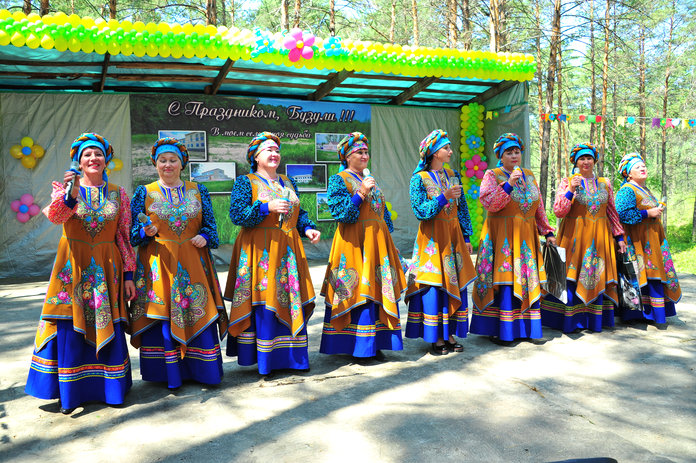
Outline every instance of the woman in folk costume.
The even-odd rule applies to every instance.
[[[340,172],[330,177],[328,188],[328,202],[331,214],[339,222],[334,236],[325,278],[321,293],[325,297],[326,305],[320,352],[327,354],[348,354],[354,357],[384,359],[381,350],[403,350],[398,307],[398,302],[406,285],[399,255],[391,237],[393,226],[389,212],[386,208],[384,195],[374,178],[365,172],[370,158],[367,137],[359,132],[353,132],[340,141],[338,148],[338,156],[341,162]]]
[[[168,388],[177,389],[185,379],[207,384],[220,384],[223,372],[219,336],[225,336],[227,320],[218,280],[209,249],[218,248],[218,236],[209,193],[204,185],[180,180],[180,175],[189,158],[186,147],[174,138],[161,138],[152,146],[151,159],[158,172],[159,180],[136,188],[131,209],[132,217],[131,244],[138,247],[138,259],[135,279],[137,298],[131,305],[131,344],[140,350],[140,369],[143,380],[167,383]]]
[[[541,295],[541,285],[546,279],[541,248],[538,235],[545,235],[549,243],[556,244],[553,230],[548,221],[535,177],[531,171],[520,167],[524,146],[519,136],[513,133],[507,133],[500,136],[494,145],[494,152],[499,161],[497,167],[486,171],[480,189],[480,200],[488,214],[481,233],[476,268],[478,276],[473,294],[474,309],[469,332],[489,336],[492,342],[505,345],[518,338],[538,339],[542,337],[542,330],[539,303]]]
[[[561,222],[558,232],[559,246],[566,249],[567,286],[568,302],[565,304],[550,294],[545,295],[541,303],[542,324],[566,333],[584,329],[599,332],[603,326],[614,327],[614,307],[617,303],[617,276],[615,256],[617,247],[623,253],[626,248],[623,237],[623,231],[615,208],[611,184],[605,177],[596,178],[593,171],[597,157],[596,148],[590,144],[578,144],[570,151],[570,159],[578,173],[561,181],[554,205],[554,212]]]
[[[320,239],[320,233],[301,206],[295,181],[277,172],[281,159],[279,137],[269,132],[263,132],[252,139],[247,154],[252,173],[237,178],[231,194],[230,217],[233,223],[242,227],[234,245],[226,287],[225,296],[231,303],[229,334],[227,349],[227,356],[238,356],[239,365],[249,366],[258,363],[259,374],[266,375],[277,369],[309,370],[307,330],[306,325],[313,311],[315,295],[301,239],[304,235],[314,244]]]
[[[84,133],[74,141],[70,150],[70,158],[79,164],[81,179],[75,171],[66,171],[63,183],[53,182],[52,202],[43,211],[52,223],[64,225],[35,340],[35,347],[26,388],[28,394],[45,399],[60,398],[61,412],[68,414],[76,407],[88,401],[97,401],[115,405],[122,404],[126,393],[132,385],[130,364],[125,334],[127,323],[127,309],[125,299],[135,298],[135,288],[132,280],[136,257],[127,239],[130,226],[129,200],[124,189],[108,181],[104,169],[113,156],[113,147],[100,134]]]
[[[619,170],[625,181],[616,194],[616,207],[619,218],[623,224],[627,240],[627,250],[630,258],[638,263],[638,277],[642,295],[643,311],[631,311],[620,314],[623,321],[644,320],[659,323],[665,323],[667,317],[676,315],[675,305],[681,298],[681,292],[670,250],[661,221],[661,217],[664,204],[659,202],[646,185],[647,169],[643,158],[637,152],[624,155],[619,164]]]
[[[435,129],[420,144],[420,161],[411,179],[410,186],[410,196],[412,208],[420,224],[415,242],[406,298],[409,307],[406,338],[421,338],[432,344],[433,353],[437,355],[463,351],[463,347],[454,337],[466,337],[468,330],[468,311],[466,287],[476,276],[471,257],[472,249],[470,238],[473,232],[466,200],[461,197],[461,179],[458,172],[443,167],[450,159],[452,154],[451,143],[445,131]]]

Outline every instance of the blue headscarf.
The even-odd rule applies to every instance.
[[[281,145],[280,140],[278,136],[270,132],[265,131],[260,133],[255,137],[251,141],[247,151],[247,159],[250,165],[251,173],[256,172],[257,168],[257,162],[255,158],[258,150],[261,144],[267,140],[271,140],[275,142],[279,150]]]
[[[114,149],[105,138],[98,134],[94,133],[84,133],[75,139],[71,146],[69,153],[71,160],[79,163],[84,149],[91,147],[100,149],[104,155],[105,159],[105,166],[109,163],[113,157]],[[102,177],[105,182],[108,182],[108,177],[106,173],[106,169],[105,168]]]
[[[569,156],[570,161],[575,165],[580,157],[587,155],[591,156],[597,162],[597,151],[593,144],[588,143],[586,144],[576,144],[571,150]]]
[[[368,138],[360,132],[352,132],[342,139],[337,146],[337,151],[338,157],[341,162],[339,172],[347,168],[347,159],[350,154],[361,149],[369,149],[369,145]]]
[[[517,134],[513,133],[504,133],[497,139],[493,147],[494,152],[499,161],[495,167],[502,167],[502,155],[506,150],[514,147],[518,147],[523,154],[524,152],[524,144],[521,138]]]
[[[644,160],[640,154],[636,152],[630,153],[624,155],[620,161],[618,167],[619,171],[624,178],[623,183],[627,182],[630,171],[639,163],[644,163]]]
[[[151,158],[152,162],[156,167],[156,162],[160,154],[168,152],[176,154],[179,158],[183,169],[188,164],[189,155],[186,146],[177,139],[169,137],[165,137],[157,140],[153,146],[151,152]]]
[[[439,129],[434,130],[420,142],[419,150],[420,160],[416,168],[413,173],[415,174],[428,168],[433,156],[437,151],[451,143],[449,139],[446,131]]]

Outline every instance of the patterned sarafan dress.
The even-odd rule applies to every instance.
[[[405,278],[399,254],[391,238],[393,227],[390,215],[386,207],[383,193],[377,184],[364,201],[357,193],[363,179],[347,169],[329,178],[328,201],[331,214],[339,222],[334,236],[321,295],[325,297],[326,305],[320,352],[327,354],[347,354],[357,357],[374,357],[378,350],[403,350],[398,304],[406,285]]]
[[[97,187],[81,187],[77,200],[64,201],[63,184],[54,181],[51,204],[42,211],[54,224],[63,224],[63,234],[59,242],[57,253],[38,328],[26,390],[28,394],[45,399],[60,398],[62,409],[72,409],[89,400],[122,405],[126,393],[131,387],[131,368],[125,336],[127,324],[127,309],[124,298],[123,283],[126,275],[130,276],[135,269],[134,253],[128,241],[130,222],[129,200],[124,189],[110,183]]]
[[[309,368],[307,330],[306,325],[313,311],[315,295],[301,238],[307,229],[316,229],[315,225],[301,208],[295,182],[281,174],[276,181],[269,181],[261,175],[252,173],[237,178],[231,196],[230,217],[235,224],[243,226],[234,245],[224,297],[231,302],[227,356],[238,356],[238,364],[247,366],[258,363],[258,372],[265,375],[276,369],[290,369],[305,370]],[[268,211],[268,202],[274,199],[285,198],[284,187],[289,193],[290,210],[280,226],[279,214]]]
[[[542,283],[546,281],[539,235],[548,236],[554,232],[549,224],[533,173],[527,169],[523,169],[524,176],[512,188],[507,182],[509,175],[502,167],[486,171],[481,185],[480,202],[489,213],[482,229],[475,268],[478,275],[474,284],[473,297],[474,309],[470,329],[471,333],[494,336],[503,341],[511,341],[518,338],[542,338],[542,331],[539,304]]]
[[[218,338],[226,333],[227,318],[216,272],[211,259],[210,248],[218,248],[218,237],[209,194],[205,186],[185,181],[179,188],[169,188],[158,182],[136,188],[132,204],[131,243],[139,248],[135,281],[137,297],[131,305],[131,344],[140,349],[140,369],[143,380],[165,382],[169,388],[178,388],[185,379],[207,384],[219,384],[222,379],[222,357]],[[159,231],[156,236],[146,237],[141,223],[137,219],[139,213],[146,214]],[[196,248],[190,240],[199,234],[207,240],[206,247]]]

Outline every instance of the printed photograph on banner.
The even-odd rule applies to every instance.
[[[286,175],[294,180],[300,192],[327,191],[327,170],[326,165],[306,164],[286,164]]]
[[[236,175],[236,164],[233,162],[193,162],[189,164],[190,172],[190,181],[203,184],[211,194],[227,194],[231,193]]]
[[[315,161],[323,163],[340,163],[337,153],[338,142],[343,138],[348,134],[330,133],[315,133]]]
[[[334,221],[329,209],[328,200],[328,194],[325,192],[317,192],[316,195],[317,222],[328,221]]]
[[[194,161],[206,161],[208,156],[207,157],[206,131],[194,130],[190,131],[186,130],[158,130],[158,138],[168,137],[177,139],[185,145],[189,154],[189,162]]]

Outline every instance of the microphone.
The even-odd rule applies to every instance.
[[[526,186],[523,179],[518,179],[517,184],[523,188],[526,187]],[[516,164],[513,170],[513,171],[520,170],[521,170],[519,166],[517,165]]]
[[[365,168],[362,173],[364,178],[371,177],[372,177],[370,170],[367,168]],[[376,186],[371,189],[371,195],[374,200],[377,200]]]
[[[74,187],[75,177],[74,177],[66,184],[65,191],[65,195],[64,200],[67,201],[71,196],[72,191]],[[79,163],[76,161],[72,161],[70,165],[69,171],[73,171],[76,175],[80,175],[79,167]]]
[[[460,185],[460,181],[458,177],[455,176],[450,179],[450,185],[453,186],[458,186]],[[459,198],[456,198],[455,201],[455,202],[458,207],[459,203]]]
[[[152,225],[151,219],[145,214],[141,212],[137,214],[137,220],[141,223],[143,227],[147,227],[151,225]]]
[[[290,189],[284,186],[283,189],[283,200],[290,202]],[[279,216],[279,227],[282,228],[285,218],[285,213],[280,213]]]

